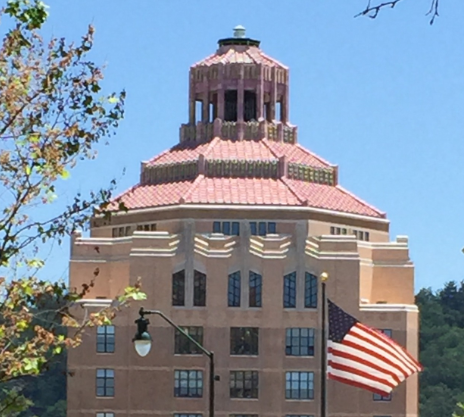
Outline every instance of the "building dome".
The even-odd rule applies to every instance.
[[[260,48],[260,42],[246,37],[244,28],[239,26],[234,29],[234,37],[218,40],[219,47],[215,53],[191,66],[189,89],[189,122],[181,125],[179,143],[168,150],[143,163],[139,183],[118,197],[128,209],[146,209],[165,206],[206,204],[307,207],[385,219],[385,214],[343,189],[338,183],[338,168],[298,144],[297,127],[289,123],[289,68],[267,55]]]

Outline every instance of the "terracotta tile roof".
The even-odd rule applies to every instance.
[[[205,158],[210,159],[241,160],[277,160],[277,157],[263,141],[243,140],[245,141],[222,140],[218,138],[215,141],[205,154]]]
[[[288,162],[294,163],[298,163],[308,165],[319,168],[324,168],[333,167],[330,163],[324,160],[298,144],[292,144],[281,142],[277,142],[264,139],[263,141],[273,152],[276,156],[280,157],[286,155]]]
[[[351,194],[339,186],[333,186],[286,179],[242,178],[208,178],[201,175],[194,181],[187,181],[153,185],[138,185],[127,191],[119,197],[129,209],[135,209],[184,204],[219,204],[242,205],[306,206],[379,218],[384,218],[385,214]]]
[[[381,218],[386,216],[384,213],[343,189],[341,186],[332,186],[295,180],[285,179],[283,181],[302,199],[307,201],[306,205],[317,208],[321,208],[340,212],[344,212]]]
[[[197,184],[185,201],[186,203],[207,204],[271,205],[292,206],[297,205],[301,205],[301,201],[293,193],[281,180],[258,178],[203,178]]]
[[[135,186],[118,196],[116,200],[124,202],[124,203],[128,209],[136,209],[152,207],[165,206],[179,204],[181,197],[186,194],[191,187],[192,187],[193,181],[184,181],[182,182],[176,182],[152,185],[139,185]]]
[[[286,69],[288,68],[278,61],[265,54],[257,47],[250,47],[245,50],[235,50],[234,47],[231,47],[223,53],[217,52],[194,64],[193,67],[202,66],[208,66],[216,64],[232,64],[236,63],[257,64],[261,64],[272,67],[278,67]]]
[[[211,144],[211,142],[206,143],[202,143],[198,144],[193,143],[179,144],[173,147],[154,157],[147,162],[147,166],[159,165],[166,164],[172,164],[172,163],[189,161],[198,159],[199,155],[205,152]]]

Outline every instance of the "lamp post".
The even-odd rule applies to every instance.
[[[149,320],[144,316],[149,315],[157,315],[161,317],[179,332],[192,342],[195,345],[210,359],[209,376],[209,417],[214,417],[214,407],[215,393],[214,384],[215,380],[214,357],[214,353],[205,348],[179,326],[175,324],[172,320],[159,310],[145,310],[142,306],[139,311],[140,316],[135,322],[137,325],[137,332],[133,339],[135,349],[139,356],[143,357],[147,355],[151,349],[152,339],[148,331]]]

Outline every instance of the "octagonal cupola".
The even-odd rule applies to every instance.
[[[189,96],[189,122],[181,127],[181,142],[202,142],[209,141],[216,137],[235,140],[257,140],[265,138],[292,143],[296,143],[296,127],[289,124],[289,68],[265,54],[260,48],[260,41],[247,37],[244,26],[236,26],[233,37],[219,40],[217,50],[214,54],[195,64],[190,69]]]

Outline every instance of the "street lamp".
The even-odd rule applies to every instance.
[[[144,357],[148,354],[151,348],[152,339],[148,331],[149,320],[144,315],[157,315],[161,317],[179,332],[192,342],[195,345],[210,359],[209,376],[209,417],[214,417],[214,404],[215,394],[214,383],[216,379],[214,367],[214,353],[206,349],[191,336],[186,331],[176,324],[162,312],[158,310],[144,310],[142,306],[139,311],[140,316],[135,322],[137,325],[137,332],[133,339],[135,350],[139,356]]]

